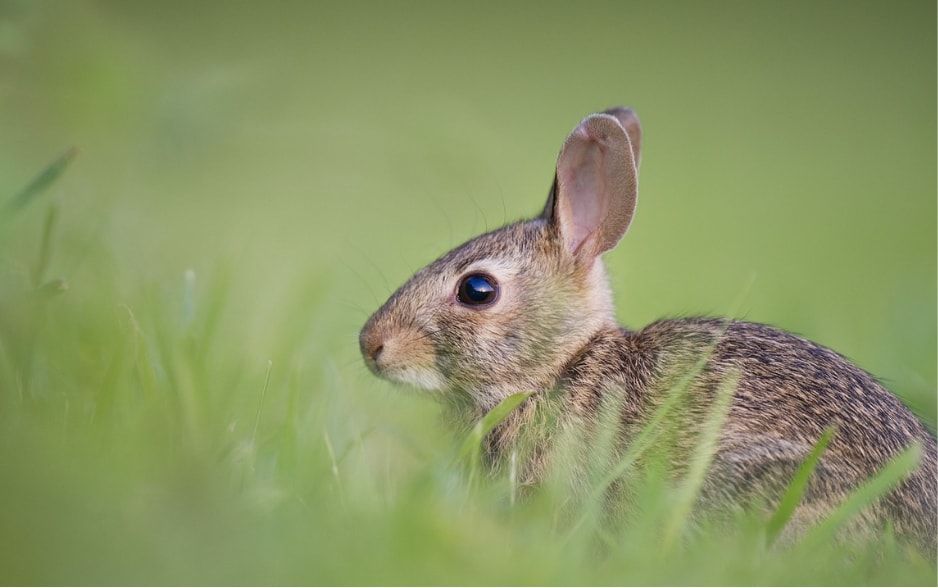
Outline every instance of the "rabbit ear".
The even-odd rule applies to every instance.
[[[607,109],[604,113],[615,117],[622,126],[628,136],[636,169],[640,166],[641,138],[641,126],[637,115],[632,109],[620,106]]]
[[[543,216],[549,223],[556,225],[572,255],[594,257],[614,247],[627,231],[635,209],[637,193],[637,178],[636,161],[640,139],[640,127],[637,118],[631,110],[620,108],[589,116],[578,125],[566,140],[558,159],[555,179]],[[626,128],[631,128],[633,134],[638,140],[633,146]]]

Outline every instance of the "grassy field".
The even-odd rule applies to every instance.
[[[357,332],[370,313],[413,271],[481,230],[537,212],[544,201],[560,143],[582,116],[621,102],[637,109],[645,129],[638,211],[629,235],[607,258],[621,321],[635,328],[662,316],[727,313],[797,332],[843,353],[885,382],[934,430],[936,423],[936,9],[933,2],[803,2],[547,3],[160,2],[0,0],[0,583],[12,584],[936,584],[935,563],[884,541],[870,549],[814,542],[783,549],[766,548],[764,524],[744,519],[729,533],[683,526],[678,541],[661,541],[673,504],[654,478],[643,482],[643,513],[602,540],[591,523],[574,532],[557,524],[550,493],[528,504],[512,506],[505,479],[470,484],[454,457],[462,441],[442,427],[434,399],[377,381],[358,357]]]

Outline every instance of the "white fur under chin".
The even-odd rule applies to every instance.
[[[442,389],[445,383],[443,377],[436,371],[431,369],[411,368],[407,368],[397,372],[389,377],[398,382],[415,386],[422,389],[434,391]]]

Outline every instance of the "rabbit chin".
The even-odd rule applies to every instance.
[[[427,368],[407,366],[388,371],[381,375],[394,382],[411,385],[422,389],[434,391],[443,389],[446,385],[445,381],[442,375],[435,370]]]

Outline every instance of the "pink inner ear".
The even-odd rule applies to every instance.
[[[591,137],[586,126],[580,125],[571,135],[562,154],[558,167],[559,191],[565,195],[560,204],[563,208],[559,218],[570,252],[576,255],[580,249],[599,228],[605,216],[606,206],[604,195],[609,188],[605,185],[604,157],[602,144],[595,138]]]
[[[554,222],[558,225],[571,253],[581,259],[593,258],[614,247],[627,230],[634,212],[637,190],[637,180],[633,154],[627,134],[617,119],[607,114],[596,114],[584,119],[567,138],[557,162],[557,189],[554,196]]]

